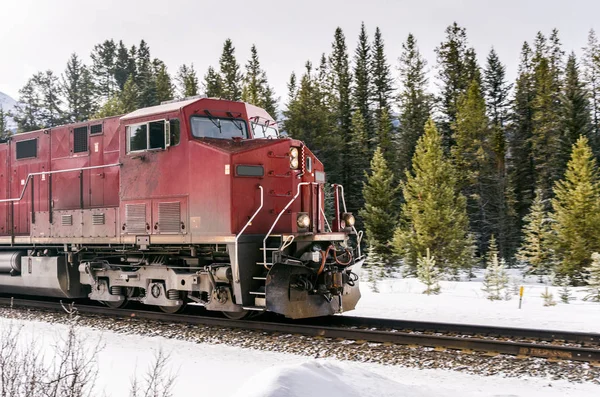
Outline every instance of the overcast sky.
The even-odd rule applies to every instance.
[[[209,65],[216,65],[225,39],[230,37],[235,45],[238,62],[245,64],[252,43],[257,45],[261,62],[279,97],[286,98],[286,83],[292,70],[301,73],[307,58],[317,62],[322,52],[328,52],[335,28],[339,26],[344,30],[351,55],[354,50],[361,21],[365,22],[371,39],[376,25],[381,28],[386,45],[388,59],[395,70],[402,43],[410,31],[415,35],[422,52],[433,68],[435,59],[433,50],[443,38],[445,27],[455,21],[466,28],[470,44],[476,48],[481,63],[493,45],[508,68],[509,77],[514,79],[521,45],[524,40],[532,40],[538,30],[549,33],[552,28],[558,27],[565,50],[580,53],[590,28],[600,33],[600,0],[387,0],[303,0],[299,1],[249,0],[206,1],[202,0],[146,0],[142,1],[112,0],[85,1],[81,0],[0,0],[0,91],[17,99],[19,90],[30,76],[37,71],[48,69],[61,73],[70,54],[74,51],[88,61],[92,46],[108,38],[122,39],[129,47],[143,39],[148,42],[153,56],[165,61],[171,73],[175,73],[180,64],[193,62],[201,78]]]

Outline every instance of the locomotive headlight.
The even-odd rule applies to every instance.
[[[342,214],[342,219],[347,227],[353,227],[355,223],[355,218],[352,213],[346,213]]]
[[[297,224],[299,228],[306,229],[310,226],[310,217],[305,213],[300,213],[302,214],[298,214],[297,220]]]
[[[298,148],[294,147],[290,147],[290,168],[293,169],[298,169],[299,163],[299,152]]]

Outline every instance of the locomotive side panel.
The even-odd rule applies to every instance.
[[[0,200],[10,199],[9,194],[9,189],[10,169],[9,162],[10,156],[9,147],[9,143],[0,144]],[[2,236],[10,234],[9,217],[9,207],[12,205],[8,202],[0,202],[0,236]]]

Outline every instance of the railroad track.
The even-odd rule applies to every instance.
[[[588,362],[600,366],[600,334],[596,333],[572,332],[457,324],[409,321],[343,316],[320,318],[294,322],[269,316],[253,320],[234,320],[211,316],[192,314],[166,314],[162,312],[132,309],[115,309],[78,302],[75,306],[79,313],[113,317],[145,319],[166,322],[186,323],[194,325],[242,329],[272,333],[297,334],[308,336],[388,344],[395,344],[490,354],[502,354],[523,357],[531,357]],[[0,298],[0,305],[34,309],[63,310],[62,303],[54,301],[39,301],[24,299]]]

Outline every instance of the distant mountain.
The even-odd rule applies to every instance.
[[[0,92],[0,106],[4,112],[13,112],[15,109],[16,104],[17,106],[17,101],[12,98],[6,94]],[[8,120],[8,127],[11,131],[16,132],[16,128],[17,128],[16,124],[13,119],[9,117]]]

